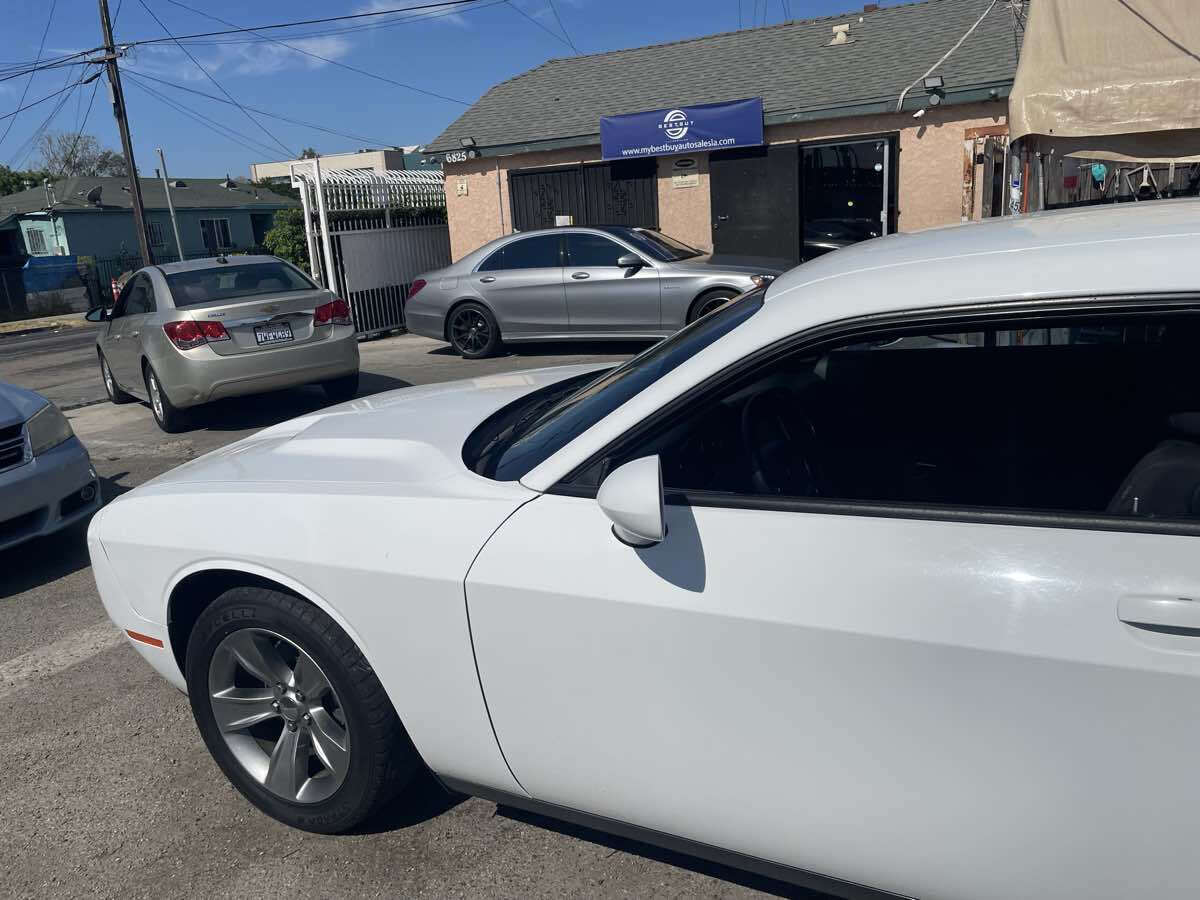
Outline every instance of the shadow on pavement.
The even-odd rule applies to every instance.
[[[234,431],[265,428],[333,405],[320,386],[312,385],[262,394],[223,400],[188,410],[191,429],[205,429],[213,431]],[[410,382],[390,376],[371,372],[360,372],[358,397],[410,386]]]
[[[772,895],[800,900],[833,900],[830,895],[816,892],[752,873],[637,841],[554,819],[513,807],[498,805],[496,814],[588,842],[611,848],[615,852],[621,852],[649,859]]]
[[[377,834],[413,826],[438,817],[467,799],[461,795],[450,793],[438,783],[430,773],[424,771],[387,807],[376,816],[350,832],[356,834]]]
[[[631,341],[627,340],[608,342],[588,341],[505,344],[499,356],[522,357],[598,355],[635,355],[657,341],[650,340]],[[428,355],[457,357],[459,355],[451,346],[447,345],[428,351]]]

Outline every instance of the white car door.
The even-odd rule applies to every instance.
[[[664,461],[666,538],[644,550],[621,543],[588,489],[590,476],[525,504],[497,531],[468,573],[467,598],[481,682],[500,746],[522,788],[540,800],[898,893],[949,898],[1192,896],[1200,871],[1193,844],[1200,827],[1200,781],[1193,776],[1200,735],[1200,511],[1183,494],[1200,491],[1200,474],[1161,481],[1163,448],[1194,461],[1200,436],[1174,437],[1166,416],[1187,406],[1188,387],[1167,382],[1186,362],[1190,325],[1155,321],[1131,344],[1127,322],[1091,330],[1060,323],[1058,347],[1028,347],[1016,325],[934,342],[849,342],[845,351],[792,356],[720,388],[593,466],[596,471],[653,452]],[[1037,385],[1038,393],[1022,406],[1010,393]],[[974,396],[983,409],[954,407]]]

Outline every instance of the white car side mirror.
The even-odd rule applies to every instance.
[[[665,536],[664,499],[659,456],[655,455],[632,461],[621,466],[608,475],[600,486],[597,496],[598,504],[613,524],[613,533],[620,541],[635,547],[647,547],[661,542]]]

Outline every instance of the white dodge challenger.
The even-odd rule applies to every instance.
[[[620,367],[548,369],[383,393],[279,425],[183,466],[119,498],[93,518],[87,541],[106,611],[155,670],[188,695],[202,739],[233,785],[265,813],[303,830],[342,832],[394,799],[423,766],[450,788],[685,850],[844,896],[897,895],[944,898],[1195,897],[1200,877],[1200,415],[1200,201],[1180,200],[1007,219],[867,242],[804,265],[698,321]]]

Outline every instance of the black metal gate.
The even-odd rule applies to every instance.
[[[515,170],[509,173],[509,187],[513,228],[523,231],[554,226],[556,216],[570,215],[577,225],[604,224],[658,227],[657,164],[655,160],[636,160],[535,170]]]

